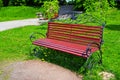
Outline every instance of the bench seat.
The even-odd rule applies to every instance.
[[[86,45],[82,45],[68,42],[58,40],[45,38],[46,39],[41,39],[35,40],[32,44],[39,46],[42,46],[53,49],[65,52],[79,56],[83,57],[84,58],[90,57],[88,56],[91,54],[86,54],[86,50],[88,46]],[[92,53],[98,50],[98,48],[96,47],[91,47],[91,51]]]

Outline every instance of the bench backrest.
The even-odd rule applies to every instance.
[[[91,42],[94,42],[92,41],[99,43],[97,44],[101,44],[102,40],[102,26],[88,26],[80,24],[68,24],[60,23],[50,22],[49,21],[48,26],[47,38],[54,39],[62,41],[70,42],[73,43],[85,45]]]

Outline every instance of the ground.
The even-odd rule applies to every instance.
[[[79,75],[79,76],[75,73],[67,69],[61,67],[54,64],[49,63],[47,62],[43,62],[39,60],[28,60],[30,61],[17,62],[13,63],[6,67],[5,67],[1,73],[2,75],[0,76],[0,80],[82,80],[82,76]]]

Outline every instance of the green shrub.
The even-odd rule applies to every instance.
[[[101,20],[103,21],[101,22],[106,22],[106,18],[110,13],[110,11],[108,11],[116,5],[115,0],[83,0],[85,1],[81,0],[75,0],[74,4],[75,2],[75,8],[80,9],[78,10],[83,10],[88,14],[90,14],[95,17]]]
[[[96,9],[98,7],[96,5],[97,5],[100,3],[104,3],[100,5],[104,5],[105,4],[106,5],[107,4],[112,7],[113,7],[117,4],[115,4],[115,0],[74,0],[75,8],[76,9],[81,9],[82,7],[82,10],[86,10],[86,8],[87,8],[95,7],[96,6]],[[95,8],[94,8],[94,9],[95,9]]]
[[[0,0],[0,7],[4,6],[3,5],[3,4],[2,0]]]
[[[83,3],[86,1],[82,0],[75,0],[74,4],[75,2],[75,9],[78,10],[84,10],[83,5]]]
[[[50,1],[48,0],[10,0],[10,5],[17,6],[25,5],[30,6],[41,6],[41,2],[42,3],[45,1]]]
[[[55,17],[55,14],[58,14],[59,7],[59,3],[58,0],[54,0],[52,1],[45,1],[42,7],[43,8],[43,12],[41,13],[45,16],[43,17],[50,19]]]
[[[100,0],[102,1],[98,0],[85,0],[84,4],[83,5],[87,13],[90,14],[92,13],[93,16],[95,16],[100,19],[104,22],[106,22],[106,18],[108,14],[108,11],[110,8],[108,0]]]
[[[16,6],[26,5],[25,4],[25,0],[10,0],[9,5]]]

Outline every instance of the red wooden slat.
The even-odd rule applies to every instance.
[[[72,39],[70,42],[72,43],[84,45],[89,45],[87,44],[94,42],[92,41],[87,41],[83,39],[78,40]],[[93,44],[90,46],[97,47],[97,45]],[[99,44],[101,43],[97,42],[95,42]]]
[[[70,24],[60,23],[50,22],[49,21],[48,26],[58,26],[59,27],[60,26],[65,27],[63,26],[75,28],[83,27],[87,27],[96,29],[99,28],[97,29],[102,29],[102,27],[100,26],[89,26],[81,24]]]
[[[94,37],[87,36],[83,37],[85,36],[80,36],[69,34],[59,33],[53,34],[55,33],[49,33],[50,36],[48,38],[51,36],[53,37],[64,38],[65,36],[65,39],[71,39],[69,40],[76,39],[80,40],[83,39],[85,41],[91,41],[92,40],[98,42],[100,41],[100,38],[96,37],[92,38]],[[59,34],[59,35],[58,36],[58,34]]]
[[[70,39],[61,37],[55,36],[51,36],[47,38],[51,39],[60,40],[61,41],[70,42]]]
[[[100,34],[101,34],[102,30],[93,30],[89,29],[91,30],[87,29],[77,29],[65,28],[60,28],[62,27],[58,28],[54,27],[56,28],[49,28],[50,30],[55,31],[63,31],[61,32],[66,31],[70,31],[68,32],[72,31],[76,32],[74,31],[79,32],[83,32],[94,33],[97,34],[95,33]]]
[[[85,30],[73,30],[71,31],[82,32],[85,33],[83,32],[87,33],[100,34],[101,34],[101,31],[97,31]],[[81,34],[82,34],[83,33],[81,33]]]
[[[66,25],[50,25],[49,28],[54,29],[54,28],[59,29],[73,29],[71,30],[76,29],[80,30],[78,29],[86,30],[91,30],[98,31],[102,31],[102,28],[100,27],[96,27],[98,28],[90,26],[88,27],[83,27],[79,25],[80,26],[75,27],[68,25],[64,26]]]
[[[49,32],[53,33],[51,32],[56,33],[70,33],[75,35],[79,35],[82,34],[80,35],[91,36],[101,36],[102,34],[102,32],[91,32],[80,30],[82,31],[72,31],[68,30],[70,31],[62,30],[51,30]]]
[[[100,26],[90,26],[78,24],[74,24],[73,23],[72,28],[84,28],[97,29],[102,29],[102,27]]]
[[[65,42],[59,41],[61,42],[54,40],[51,41],[53,42],[49,41],[50,39],[47,40],[47,39],[44,40],[38,40],[33,42],[33,44],[40,46],[42,46],[54,49],[62,51],[67,52],[71,54],[72,54],[83,57],[83,54],[85,54],[85,52],[86,46],[80,45],[76,45],[76,47],[74,44],[68,43],[65,44]],[[97,48],[95,48],[91,51],[93,52],[97,50]],[[86,59],[87,55],[86,57],[84,56]],[[72,45],[73,45],[75,46],[71,46]]]
[[[58,33],[55,34],[49,33],[50,36],[59,37],[60,37],[73,38],[78,39],[91,40],[98,42],[101,40],[99,38],[95,38],[83,36],[78,36],[70,34],[64,34],[60,33],[56,34]]]
[[[90,43],[94,41],[95,40],[90,40],[80,39],[71,38],[58,36],[50,36],[49,39],[53,39],[63,41],[77,44],[88,45]],[[96,47],[96,45],[94,44],[92,45],[90,45]],[[100,42],[101,41],[97,42],[99,45]],[[97,41],[95,41],[95,42],[96,42]]]
[[[86,33],[101,34],[102,34],[102,31],[100,29],[99,31],[93,30],[81,29],[77,29],[65,28],[49,28],[51,32],[52,31],[61,31],[62,32],[67,31],[71,32],[69,31],[76,32],[81,32],[81,34],[85,32]]]
[[[72,31],[69,32],[65,32],[64,30],[60,31],[56,31],[55,29],[55,31],[53,30],[51,31],[50,29],[49,33],[55,34],[59,35],[59,33],[62,34],[70,34],[79,36],[80,34],[84,36],[90,37],[94,37],[98,38],[96,37],[100,38],[102,33],[101,34],[97,34],[84,32],[85,33],[81,32],[73,31],[71,32],[73,33],[69,33]]]
[[[79,44],[84,44],[85,45],[92,42],[93,41],[87,41],[83,39],[79,39],[79,40],[69,38],[68,40],[68,38],[64,38],[56,36],[57,37],[53,36],[52,36],[48,38],[53,39],[63,41],[74,43]]]
[[[58,39],[56,40],[62,39],[69,40],[71,39],[66,36],[62,37],[63,36],[58,36],[52,35],[47,38]]]
[[[82,54],[79,54],[75,52],[70,51],[64,48],[56,47],[49,45],[42,44],[34,43],[35,45],[42,46],[53,49],[61,51],[66,52],[70,54],[77,55],[75,56],[80,56],[86,58],[87,58],[86,54],[84,57]]]
[[[49,34],[58,34],[56,35],[62,34],[69,34],[79,36],[80,34],[84,36],[91,37],[96,37],[100,38],[102,36],[99,34],[88,33],[76,32],[71,32],[73,33],[68,32],[56,31],[49,31]],[[69,36],[70,35],[68,35],[68,36]]]
[[[103,35],[99,34],[89,33],[84,32],[86,33],[78,32],[74,31],[74,33],[72,30],[72,34],[77,34],[77,35],[81,34],[85,36],[98,37],[99,38]]]

